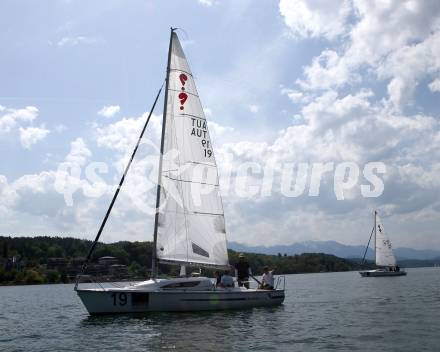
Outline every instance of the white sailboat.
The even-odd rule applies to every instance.
[[[192,74],[175,30],[171,29],[166,80],[166,87],[162,129],[161,147],[154,233],[154,243],[151,279],[146,281],[124,287],[105,287],[80,288],[77,282],[75,289],[90,314],[162,311],[189,311],[229,309],[276,305],[281,304],[284,299],[284,278],[279,276],[275,290],[247,289],[243,287],[217,288],[211,279],[204,277],[183,277],[170,279],[158,278],[158,263],[163,263],[181,266],[181,273],[185,274],[185,266],[205,267],[229,269],[224,214],[222,200],[219,191],[219,181],[216,163],[206,120]],[[85,263],[85,267],[98,240],[114,202],[121,187],[119,186]],[[121,180],[121,186],[139,144],[139,141]],[[142,138],[145,126],[138,140]]]
[[[401,270],[398,266],[392,249],[392,245],[386,233],[382,222],[376,211],[374,211],[374,227],[366,249],[363,260],[364,260],[371,240],[371,237],[374,233],[375,253],[375,263],[379,268],[373,270],[363,271],[359,272],[362,277],[376,277],[403,276],[407,274],[404,270]]]

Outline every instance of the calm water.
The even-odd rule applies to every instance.
[[[164,351],[168,350],[185,351],[244,351],[252,349],[258,351],[325,351],[329,350],[348,351],[440,351],[440,269],[436,268],[408,269],[408,277],[384,278],[361,278],[357,272],[296,275],[288,275],[285,305],[275,308],[257,308],[241,311],[193,313],[160,313],[142,316],[123,316],[89,317],[70,285],[0,287],[0,351]]]

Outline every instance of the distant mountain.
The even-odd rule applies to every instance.
[[[304,253],[320,253],[331,254],[343,258],[362,258],[366,247],[362,245],[346,245],[333,241],[305,241],[287,245],[263,246],[249,246],[235,242],[228,242],[228,247],[233,250],[240,252],[258,253],[275,255],[279,253],[283,254],[292,255]],[[408,248],[396,248],[394,250],[396,257],[400,260],[406,259],[427,260],[433,259],[440,256],[440,250],[419,250]],[[370,247],[367,254],[367,259],[373,259],[374,253]]]

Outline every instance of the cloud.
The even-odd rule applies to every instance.
[[[102,109],[97,112],[98,114],[107,118],[110,118],[116,115],[120,110],[120,106],[118,105],[111,105],[109,106],[104,106]]]
[[[208,121],[208,125],[211,136],[211,140],[213,137],[217,142],[217,139],[226,134],[226,133],[230,133],[234,131],[234,128],[233,128],[229,126],[224,126],[213,121]]]
[[[75,164],[80,166],[84,166],[87,160],[92,156],[92,152],[91,152],[82,138],[79,137],[75,139],[75,140],[71,142],[70,151],[66,157],[64,162]]]
[[[20,135],[20,141],[22,145],[25,149],[30,149],[33,145],[42,140],[51,132],[43,126],[39,126],[41,127],[30,127],[24,128],[20,127],[19,129]]]
[[[418,247],[404,225],[410,223],[413,216],[439,216],[440,212],[433,209],[440,202],[430,195],[438,193],[440,186],[435,176],[439,169],[440,147],[436,141],[440,139],[440,124],[434,117],[424,114],[404,115],[390,108],[386,102],[376,99],[373,90],[363,88],[350,94],[330,90],[317,94],[302,106],[298,121],[281,131],[278,137],[271,142],[241,142],[224,144],[220,149],[215,151],[221,175],[223,169],[237,170],[242,163],[249,162],[257,163],[262,168],[248,180],[261,189],[263,185],[262,173],[268,165],[273,164],[274,182],[271,196],[262,197],[259,193],[250,203],[235,195],[230,189],[225,199],[230,239],[248,243],[268,244],[287,243],[309,239],[338,240],[345,243],[359,243],[363,240],[355,236],[360,226],[371,226],[364,220],[370,209],[376,208],[388,215],[394,214],[393,226],[399,226],[404,244]],[[319,197],[307,197],[307,185],[303,196],[288,198],[280,194],[280,176],[283,165],[292,165],[330,162],[336,165],[345,161],[353,161],[361,168],[361,177],[358,184],[362,181],[362,169],[366,163],[373,161],[385,162],[387,173],[383,176],[385,187],[382,197],[374,199],[364,199],[359,192],[350,192],[344,202],[337,201],[333,189],[333,172],[323,176]],[[274,224],[278,224],[277,235],[269,240],[261,241]],[[343,221],[347,234],[341,235],[337,223]],[[432,231],[426,228],[426,237],[432,239]],[[234,183],[233,177],[223,189]],[[312,170],[308,169],[308,179]],[[430,140],[428,148],[426,142]]]
[[[281,0],[279,6],[280,12],[283,17],[285,22],[292,32],[293,36],[304,37],[318,37],[323,36],[328,39],[333,39],[345,33],[347,29],[346,23],[351,11],[351,2],[346,0],[331,1],[321,0],[316,1],[292,0]]]
[[[318,90],[355,86],[375,74],[380,81],[388,82],[388,93],[389,101],[395,109],[402,109],[411,102],[416,87],[422,80],[437,75],[440,68],[440,38],[440,4],[436,1],[417,2],[413,1],[388,1],[384,2],[354,1],[350,7],[346,2],[334,3],[310,1],[286,2],[282,0],[280,4],[280,10],[284,17],[287,26],[303,37],[311,36],[339,40],[334,42],[334,47],[325,49],[304,68],[304,78],[296,80],[301,88],[307,90]],[[341,25],[350,17],[350,23],[345,24],[346,31],[341,30]],[[323,13],[334,19],[329,22]],[[328,24],[333,29],[329,33],[326,29]],[[296,16],[304,11],[303,16]],[[328,10],[325,6],[333,8]]]
[[[75,36],[77,37],[64,37],[57,41],[56,44],[59,47],[71,47],[83,44],[88,45],[98,42],[98,39],[93,37],[79,36]]]
[[[138,138],[146,119],[145,115],[137,118],[125,117],[114,123],[102,126],[97,126],[95,133],[96,133],[96,142],[98,146],[117,151],[121,153],[125,153],[133,148]],[[159,115],[155,118],[159,119]]]
[[[7,133],[11,131],[12,129],[16,127],[19,122],[29,123],[36,119],[38,115],[39,110],[34,106],[27,106],[27,107],[20,109],[7,108],[3,107],[0,110],[0,112],[6,112],[0,116],[0,132]]]
[[[259,106],[254,104],[250,104],[248,107],[250,112],[254,113],[254,114],[259,112]]]
[[[436,79],[429,84],[429,89],[433,92],[440,92],[440,79]]]
[[[287,88],[282,88],[281,90],[281,94],[284,95],[286,95],[292,102],[297,103],[306,102],[308,101],[308,97],[302,92],[300,91]]]
[[[206,117],[211,117],[212,115],[212,110],[210,108],[204,107],[203,110]]]
[[[6,216],[11,214],[11,207],[12,209],[17,199],[17,195],[14,189],[11,188],[9,184],[7,179],[4,175],[0,175],[0,213],[1,215],[6,217]]]
[[[216,5],[216,1],[214,0],[198,0],[199,1],[197,2],[203,6],[208,7],[212,7],[215,3]]]

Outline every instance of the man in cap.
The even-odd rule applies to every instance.
[[[249,278],[252,274],[252,272],[250,266],[245,257],[243,253],[239,253],[239,260],[235,265],[235,272],[237,279],[237,280],[239,287],[243,287],[243,286],[249,289]]]

